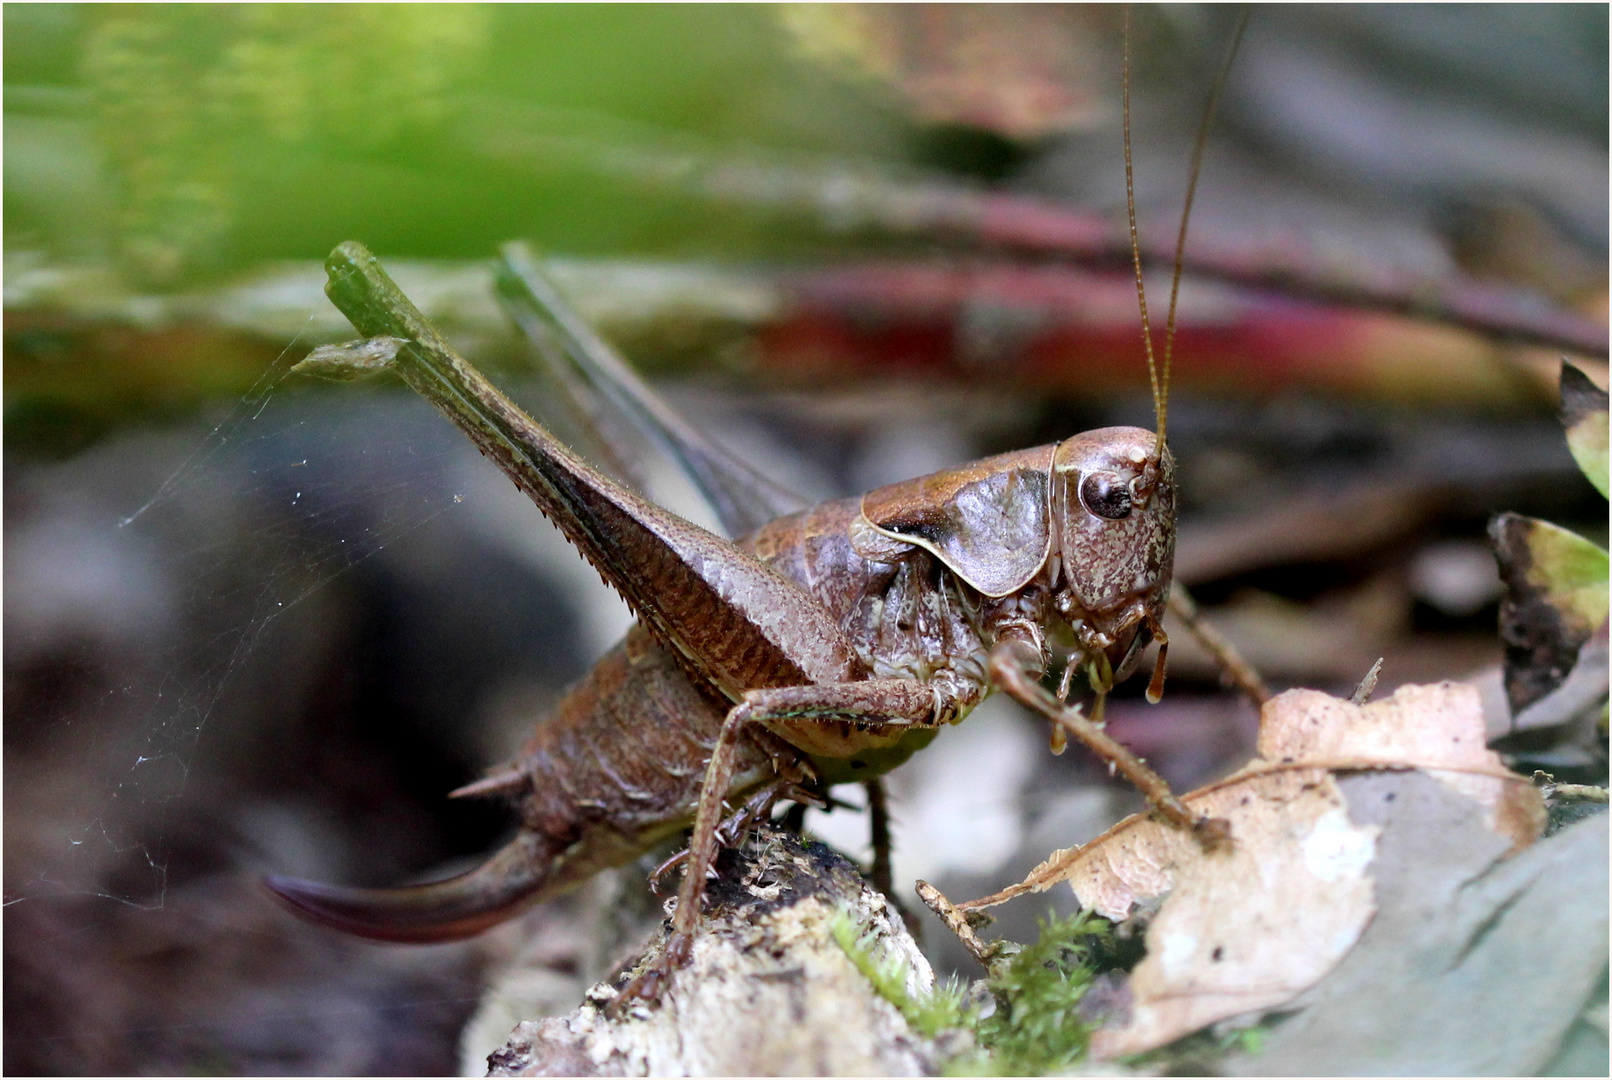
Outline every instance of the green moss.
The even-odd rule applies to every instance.
[[[994,963],[986,983],[997,999],[997,1009],[977,1026],[979,1041],[989,1054],[993,1070],[1003,1075],[1041,1074],[1070,1065],[1085,1055],[1093,1028],[1079,1013],[1078,1005],[1098,972],[1097,955],[1111,951],[1112,924],[1090,913],[1079,913],[1063,919],[1043,920],[1038,941]]]
[[[849,913],[841,911],[830,925],[834,938],[852,962],[874,987],[878,994],[897,1008],[912,1028],[926,1037],[933,1037],[946,1029],[972,1029],[976,1018],[964,1003],[966,990],[954,978],[938,984],[928,993],[910,991],[908,984],[909,968],[900,957],[891,955],[881,948],[874,934],[861,929]]]
[[[842,913],[831,926],[836,942],[881,996],[893,1004],[915,1030],[930,1038],[946,1030],[964,1029],[972,1032],[979,1050],[950,1062],[949,1075],[1036,1075],[1065,1068],[1083,1058],[1094,1026],[1081,1016],[1078,1005],[1099,971],[1121,952],[1115,944],[1112,923],[1089,913],[1043,920],[1039,941],[1023,948],[1007,942],[984,982],[996,1000],[996,1009],[987,1017],[968,1004],[966,987],[951,979],[928,993],[915,993],[908,988],[908,968],[900,958],[886,953],[872,935],[862,931],[848,914]]]

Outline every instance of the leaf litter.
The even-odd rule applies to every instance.
[[[1206,853],[1189,835],[1142,814],[1126,819],[1087,845],[1054,853],[1017,886],[958,907],[975,910],[1067,882],[1083,906],[1118,922],[1139,915],[1146,923],[1147,954],[1128,974],[1129,1010],[1092,1035],[1092,1057],[1105,1060],[1153,1051],[1216,1022],[1257,1017],[1295,1001],[1358,952],[1388,896],[1415,895],[1419,907],[1442,912],[1467,881],[1535,842],[1545,825],[1543,800],[1537,790],[1487,749],[1479,694],[1465,684],[1404,685],[1387,700],[1360,706],[1313,690],[1288,691],[1264,706],[1256,758],[1235,774],[1183,797],[1194,811],[1231,821],[1232,850]],[[1420,881],[1418,865],[1441,866],[1452,859],[1463,868],[1450,879]]]
[[[1500,633],[1505,655],[1503,679],[1510,715],[1509,729],[1496,747],[1526,756],[1527,763],[1556,771],[1571,770],[1605,782],[1608,675],[1608,554],[1604,549],[1568,529],[1524,515],[1505,512],[1494,517],[1488,529],[1504,591],[1500,611]],[[1560,369],[1560,412],[1568,446],[1584,475],[1604,497],[1607,491],[1608,394],[1564,359]]]

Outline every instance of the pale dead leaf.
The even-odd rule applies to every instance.
[[[1319,984],[1280,1007],[1287,1018],[1271,1032],[1259,1053],[1216,1063],[1223,1075],[1537,1076],[1607,976],[1607,815],[1599,813],[1506,859],[1507,841],[1486,828],[1465,799],[1421,772],[1358,773],[1339,780],[1353,820],[1381,828],[1372,870],[1377,911],[1354,948]],[[1596,1072],[1561,1075],[1606,1075],[1604,1063]],[[1607,1042],[1600,1033],[1602,1063]]]
[[[1476,691],[1459,683],[1405,687],[1383,701],[1361,706],[1314,691],[1290,691],[1268,702],[1262,713],[1258,758],[1233,776],[1183,797],[1194,811],[1231,822],[1233,850],[1207,854],[1183,831],[1138,814],[1089,844],[1053,854],[1018,886],[961,907],[977,909],[1067,880],[1083,905],[1116,920],[1128,917],[1136,907],[1163,900],[1147,934],[1148,953],[1129,976],[1134,1008],[1126,1025],[1096,1033],[1092,1055],[1107,1058],[1150,1050],[1223,1018],[1279,1006],[1317,983],[1350,951],[1376,910],[1371,872],[1380,826],[1353,820],[1335,777],[1359,772],[1419,770],[1470,801],[1461,802],[1486,830],[1514,850],[1534,841],[1544,825],[1543,806],[1537,791],[1485,748],[1482,703]]]
[[[1131,972],[1132,1014],[1124,1028],[1096,1033],[1091,1047],[1095,1057],[1106,1058],[1147,1050],[1227,1016],[1279,1004],[1314,984],[1352,947],[1373,912],[1372,882],[1365,872],[1375,853],[1376,828],[1351,825],[1340,791],[1326,770],[1267,773],[1215,791],[1193,804],[1196,811],[1232,819],[1237,843],[1229,854],[1205,858],[1191,836],[1154,822],[1144,822],[1103,865],[1070,879],[1081,904],[1099,907],[1118,899],[1104,878],[1124,876],[1127,861],[1161,869],[1172,879],[1167,898],[1148,930],[1148,956]]]
[[[1481,694],[1469,684],[1446,683],[1401,686],[1390,698],[1361,707],[1313,690],[1291,690],[1270,702],[1263,713],[1256,751],[1261,761],[1269,763],[1306,762],[1327,763],[1335,772],[1344,767],[1417,767],[1485,807],[1487,825],[1519,849],[1535,841],[1544,827],[1543,807],[1536,791],[1521,782],[1487,746]]]

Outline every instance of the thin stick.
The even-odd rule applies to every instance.
[[[915,887],[920,898],[947,926],[976,961],[989,970],[993,961],[997,958],[1003,947],[1001,942],[986,942],[979,938],[962,910],[952,903],[935,887],[920,878]]]
[[[870,875],[873,886],[886,896],[894,900],[888,801],[882,777],[865,782],[870,818],[870,841],[873,851],[873,858]]]
[[[1367,702],[1375,689],[1384,663],[1384,658],[1379,657],[1362,679],[1349,699],[1352,704],[1363,705]]]

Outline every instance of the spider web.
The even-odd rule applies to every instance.
[[[8,700],[16,707],[7,740],[22,747],[8,762],[8,842],[5,902],[8,906],[49,895],[88,895],[139,908],[161,908],[167,899],[170,837],[193,798],[216,799],[225,780],[213,774],[239,742],[275,744],[263,729],[314,676],[317,622],[341,611],[339,592],[352,587],[352,571],[386,552],[383,576],[423,574],[468,532],[520,560],[540,565],[559,544],[528,504],[426,405],[392,385],[328,388],[285,374],[308,346],[293,342],[260,381],[200,440],[193,430],[119,436],[70,462],[28,471],[8,489],[8,501],[24,507],[8,537]],[[65,769],[55,789],[10,767],[24,761]]]
[[[267,871],[356,883],[394,883],[490,847],[505,819],[501,807],[443,796],[507,754],[562,687],[626,628],[626,610],[525,498],[446,421],[392,379],[335,385],[286,374],[311,346],[299,337],[243,397],[210,421],[119,432],[65,462],[13,464],[6,476],[6,908],[7,1068],[18,1071],[403,1072],[452,1068],[453,1038],[477,998],[469,950],[384,951],[289,918],[256,883]]]

